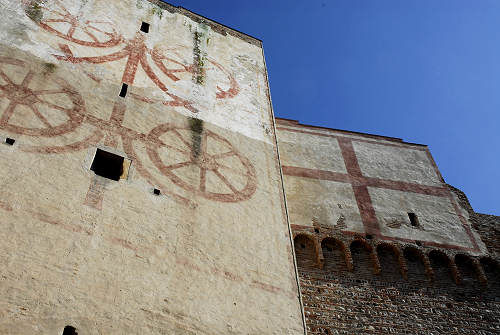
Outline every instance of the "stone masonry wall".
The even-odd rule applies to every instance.
[[[498,334],[500,330],[500,266],[499,261],[488,257],[478,259],[459,254],[453,258],[444,251],[428,249],[413,245],[398,245],[356,237],[347,239],[313,231],[295,230],[295,245],[302,295],[309,334]],[[321,250],[323,258],[319,264],[316,250]]]
[[[469,214],[470,220],[476,231],[478,231],[490,254],[500,259],[500,216],[478,213],[474,211],[465,194],[460,190],[450,185],[447,186],[452,190],[459,200],[462,207],[466,209]]]
[[[474,213],[463,193],[445,184],[427,148],[416,144],[406,143],[399,139],[303,125],[296,121],[277,119],[279,145],[285,188],[307,326],[310,334],[500,334],[500,260],[498,256],[498,217]]]

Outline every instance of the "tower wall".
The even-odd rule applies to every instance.
[[[182,9],[159,2],[141,0],[23,1],[1,0],[0,31],[0,139],[9,143],[0,144],[0,297],[0,334],[61,334],[67,324],[81,334],[304,334],[289,232],[285,213],[265,64],[260,41]],[[117,160],[119,173],[115,181],[101,176]],[[97,149],[104,151],[101,162]]]
[[[499,330],[500,264],[497,256],[494,229],[500,218],[474,213],[463,193],[445,184],[427,148],[421,145],[406,143],[399,139],[301,125],[295,121],[279,119],[277,125],[279,146],[288,208],[293,234],[308,334],[496,334]]]

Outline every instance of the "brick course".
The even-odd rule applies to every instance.
[[[454,254],[448,250],[427,248],[397,243],[380,242],[375,239],[368,240],[360,236],[349,237],[339,234],[332,236],[320,230],[294,226],[295,248],[307,326],[308,334],[500,334],[500,266],[498,260],[490,257],[474,257],[461,253]]]

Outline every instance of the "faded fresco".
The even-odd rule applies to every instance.
[[[359,134],[305,126],[293,121],[279,120],[277,130],[291,225],[298,227],[323,227],[349,235],[369,235],[384,240],[412,243],[418,242],[422,245],[462,250],[477,254],[486,249],[467,221],[468,213],[459,206],[456,198],[445,185],[429,151],[426,146],[406,143],[401,140],[378,136]],[[418,222],[410,222],[409,213],[415,214]]]
[[[292,251],[281,185],[265,65],[260,42],[174,7],[144,0],[113,1],[1,0],[3,21],[0,25],[0,135],[1,173],[0,210],[2,214],[0,267],[4,285],[0,289],[0,333],[21,334],[35,330],[40,333],[60,333],[66,324],[74,326],[83,334],[300,334],[304,332]],[[116,182],[97,175],[90,169],[98,149],[123,157],[123,173]]]

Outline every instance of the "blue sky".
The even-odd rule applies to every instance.
[[[500,0],[349,0],[289,1],[275,0],[261,1],[198,0],[176,1],[166,1],[180,6],[263,40],[269,74],[275,116],[296,119],[303,123],[403,138],[405,141],[428,144],[446,182],[466,192],[474,209],[479,212],[500,215],[500,203],[498,195],[500,182]]]

